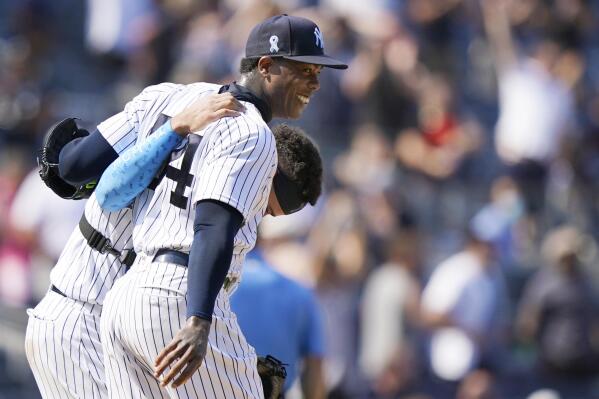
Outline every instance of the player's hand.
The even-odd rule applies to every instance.
[[[221,94],[212,94],[200,98],[171,119],[171,126],[176,133],[184,137],[193,132],[200,131],[212,122],[223,117],[235,117],[245,110],[244,106],[230,93],[223,93]]]
[[[175,336],[171,342],[159,353],[155,361],[154,369],[155,367],[154,377],[159,379],[162,387],[167,386],[172,380],[172,387],[176,388],[185,383],[201,365],[206,353],[211,321],[192,316],[187,321],[186,326],[181,329]],[[171,368],[161,381],[160,377],[167,368]]]

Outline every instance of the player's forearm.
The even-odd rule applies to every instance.
[[[70,184],[77,186],[98,179],[111,162],[118,158],[118,154],[97,129],[88,136],[76,139],[66,144],[60,153],[58,166],[60,177]]]
[[[182,141],[182,137],[175,133],[170,126],[170,122],[167,122],[142,143],[137,144],[126,151],[105,170],[96,188],[96,197],[101,207],[106,210],[113,211],[124,208],[149,185],[164,161],[178,144]]]
[[[188,268],[188,287],[187,291],[188,299],[187,317],[196,316],[207,320],[211,320],[217,296],[225,280],[231,262],[234,245],[234,239],[243,221],[241,214],[236,210],[228,205],[214,200],[205,200],[197,204],[194,228],[194,238],[190,252]]]

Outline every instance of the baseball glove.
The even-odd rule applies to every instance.
[[[59,154],[63,147],[74,139],[87,136],[89,132],[78,127],[74,118],[67,118],[52,126],[45,135],[42,148],[38,157],[39,173],[41,178],[47,186],[59,196],[66,199],[78,199],[89,198],[95,187],[95,183],[90,183],[76,187],[63,180],[60,176],[58,170]]]
[[[267,357],[258,357],[258,372],[262,382],[265,399],[278,399],[282,397],[286,374],[285,366],[282,362],[270,355],[265,356]]]

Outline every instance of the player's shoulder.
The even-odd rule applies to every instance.
[[[148,86],[142,90],[138,97],[141,100],[146,100],[166,96],[180,95],[181,96],[193,96],[198,97],[205,94],[219,91],[220,85],[210,83],[200,82],[189,84],[181,84],[169,82],[164,82],[157,84]]]
[[[146,87],[135,99],[140,103],[144,103],[143,107],[151,111],[152,114],[156,116],[163,114],[168,117],[172,117],[199,98],[205,95],[218,92],[219,85],[208,83],[179,84],[175,83],[165,82],[159,84]]]
[[[259,110],[252,102],[242,101],[242,103],[245,107],[245,111],[235,118],[240,118],[240,120],[248,126],[248,128],[253,130],[257,132],[266,133],[272,134],[270,129],[268,125],[264,120]]]
[[[180,90],[184,87],[184,85],[168,82],[165,82],[157,84],[148,86],[143,89],[138,97],[145,98],[152,97],[156,97],[165,94]]]
[[[190,105],[192,103],[196,100],[204,96],[217,93],[221,86],[216,84],[201,82],[194,83],[185,85],[181,85],[176,93],[173,97],[173,101],[180,102],[186,106]]]
[[[265,121],[264,121],[256,107],[251,103],[247,102],[243,102],[246,109],[240,115],[233,117],[223,118],[231,129],[238,130],[249,135],[258,135],[268,137],[273,136],[270,128]]]
[[[212,83],[202,82],[195,82],[187,85],[183,85],[185,91],[191,93],[198,94],[196,95],[201,95],[218,92],[222,85]]]
[[[260,143],[268,147],[273,146],[275,139],[268,125],[262,120],[258,120],[246,111],[240,115],[233,117],[227,117],[219,119],[213,123],[213,127],[210,131],[212,138],[222,144],[229,144],[243,142],[252,142],[256,144]]]

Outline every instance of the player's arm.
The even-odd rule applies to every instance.
[[[143,143],[139,143],[126,151],[105,170],[98,183],[95,192],[98,203],[105,211],[116,211],[125,207],[148,186],[164,161],[175,147],[180,144],[184,137],[176,133],[171,127],[172,122],[168,121],[163,125]]]
[[[39,174],[43,182],[55,193],[59,196],[66,199],[77,199],[88,198],[93,191],[95,184],[89,184],[86,180],[85,184],[74,184],[70,183],[61,177],[59,168],[60,164],[59,160],[59,156],[64,147],[73,141],[80,141],[80,139],[89,135],[88,131],[79,127],[76,122],[76,118],[67,118],[52,126],[44,136],[42,148],[39,150],[38,163],[40,167]]]
[[[77,186],[98,179],[106,168],[113,161],[118,158],[118,154],[99,131],[97,129],[88,136],[76,139],[68,143],[60,152],[58,169],[60,177],[72,185]]]
[[[171,368],[161,381],[163,386],[172,383],[175,388],[185,383],[200,366],[205,355],[212,314],[216,297],[223,284],[229,265],[232,255],[234,234],[241,225],[242,221],[247,219],[268,193],[272,184],[272,176],[276,167],[276,152],[274,138],[266,129],[249,132],[241,131],[238,123],[233,120],[227,129],[230,134],[218,136],[218,143],[209,143],[211,153],[206,156],[206,160],[197,176],[196,190],[191,198],[199,207],[205,207],[207,203],[226,204],[231,208],[236,210],[241,217],[231,221],[232,225],[228,228],[214,226],[213,218],[214,208],[207,209],[205,213],[197,214],[195,233],[191,249],[188,267],[188,280],[187,323],[175,336],[171,342],[160,352],[155,362],[155,377],[159,378],[166,369]],[[220,230],[219,244],[207,243],[205,237],[211,230],[216,228]]]
[[[141,121],[157,99],[167,95],[173,90],[173,86],[168,84],[162,84],[145,88],[141,93],[127,103],[122,111],[100,123],[90,135],[76,139],[66,144],[60,151],[58,169],[60,177],[69,183],[76,186],[98,180],[105,169],[124,151],[136,142]]]
[[[126,151],[105,170],[96,188],[96,197],[101,207],[106,210],[113,211],[124,208],[148,186],[172,150],[191,132],[200,131],[210,123],[220,118],[237,116],[244,106],[229,93],[222,94],[214,94],[200,98],[190,106],[160,127],[157,131],[149,136],[147,140],[137,144]]]
[[[181,385],[199,368],[205,355],[212,316],[217,296],[225,280],[232,258],[235,236],[243,222],[243,217],[239,211],[227,204],[213,200],[204,200],[197,203],[194,226],[194,236],[189,257],[188,276],[189,286],[187,292],[187,324],[175,336],[171,342],[162,350],[156,359],[154,377],[159,378],[169,365],[170,369],[161,382],[164,387],[172,381],[174,387]]]

